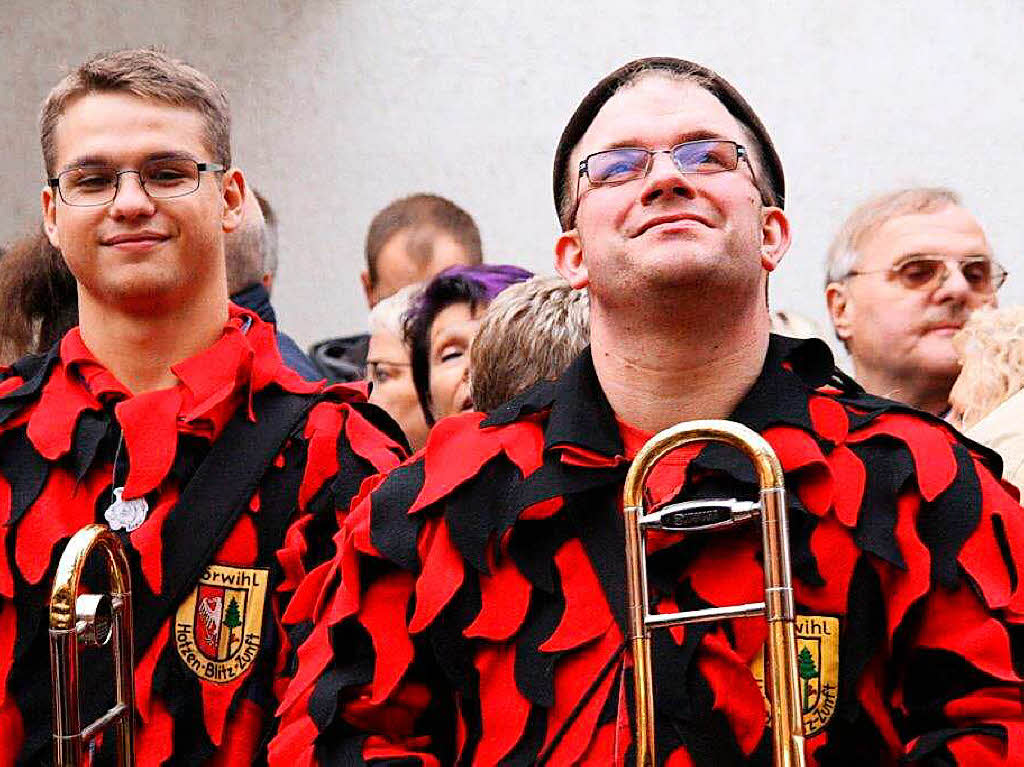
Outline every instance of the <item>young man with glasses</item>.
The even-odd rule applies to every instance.
[[[1006,270],[996,261],[982,228],[953,191],[942,188],[910,188],[889,193],[866,201],[853,212],[840,229],[828,252],[825,295],[836,334],[849,351],[857,380],[868,392],[890,398],[940,416],[949,411],[949,394],[960,368],[952,338],[976,308],[997,303],[997,291],[1006,279]]]
[[[632,62],[604,79],[586,96],[563,133],[555,158],[554,193],[563,231],[555,245],[555,266],[574,287],[590,291],[590,346],[557,381],[541,383],[488,414],[465,414],[438,423],[422,453],[372,486],[355,502],[338,539],[339,557],[302,585],[319,599],[288,619],[316,621],[282,706],[282,724],[270,750],[271,762],[454,764],[633,764],[633,658],[627,625],[622,491],[627,465],[652,433],[691,418],[730,418],[764,434],[786,469],[799,655],[800,692],[809,764],[1020,763],[1024,746],[1019,649],[1024,592],[1020,583],[1021,510],[990,473],[994,455],[963,443],[946,423],[869,395],[837,371],[824,343],[770,336],[765,282],[790,244],[782,168],[767,131],[741,96],[714,72],[675,58]],[[772,763],[763,692],[766,623],[759,617],[653,632],[657,763],[707,765]],[[648,580],[658,613],[764,601],[760,530],[753,525],[728,533],[650,535]],[[697,446],[667,457],[646,486],[651,500],[754,497],[752,466],[729,450]]]
[[[46,354],[19,360],[0,379],[0,764],[47,762],[52,739],[47,603],[56,565],[70,535],[90,523],[107,524],[121,538],[130,564],[135,636],[135,752],[140,762],[248,764],[259,757],[270,725],[290,640],[280,623],[302,575],[331,553],[337,518],[365,476],[397,464],[405,440],[386,416],[365,402],[360,392],[340,387],[327,393],[283,365],[272,325],[228,302],[223,237],[239,225],[248,191],[243,173],[231,165],[229,109],[224,94],[207,76],[155,50],[127,50],[86,61],[52,90],[43,106],[40,137],[49,181],[41,193],[45,230],[77,281],[80,323]],[[85,655],[78,670],[80,699],[83,725],[93,721],[113,700],[112,665],[105,654]],[[105,762],[118,741],[110,734],[85,750]],[[85,583],[91,591],[104,588],[87,569]]]

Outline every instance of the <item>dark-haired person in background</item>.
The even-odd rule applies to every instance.
[[[368,230],[365,247],[366,268],[360,276],[368,306],[371,310],[381,299],[388,297],[407,285],[425,281],[449,266],[479,264],[483,258],[479,231],[470,214],[451,201],[434,194],[415,194],[392,202],[375,215]],[[369,335],[358,335],[324,340],[314,345],[309,351],[317,365],[329,381],[361,380],[364,376]]]
[[[339,556],[302,586],[323,605],[288,617],[318,622],[298,655],[300,663],[280,710],[283,719],[269,756],[277,764],[335,763],[612,765],[633,763],[631,651],[626,620],[622,484],[630,460],[653,433],[687,419],[728,417],[764,434],[786,470],[806,751],[811,765],[942,764],[1021,764],[1024,758],[1021,668],[1024,664],[1024,521],[1021,509],[992,473],[999,460],[936,418],[870,395],[837,371],[825,343],[770,335],[765,283],[791,243],[781,164],[765,127],[739,93],[713,71],[679,59],[647,59],[629,64],[606,77],[584,98],[563,133],[554,160],[554,194],[562,231],[555,245],[555,266],[571,285],[590,292],[590,346],[556,382],[543,382],[488,414],[468,413],[438,422],[422,454],[363,489],[337,538]],[[769,764],[772,746],[760,684],[767,628],[762,617],[653,633],[658,762],[674,765]],[[753,524],[733,533],[649,538],[652,609],[667,612],[763,601],[761,531]],[[730,450],[696,445],[657,467],[646,488],[655,504],[675,497],[756,498],[753,468]]]
[[[470,353],[475,333],[486,308],[505,288],[530,278],[533,274],[516,266],[481,264],[474,266],[457,266],[445,270],[428,282],[414,298],[406,316],[405,337],[410,350],[413,380],[427,425],[431,427],[440,419],[474,409],[469,382]]]

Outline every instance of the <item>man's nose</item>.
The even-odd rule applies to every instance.
[[[959,263],[953,262],[944,262],[944,273],[934,295],[937,301],[950,300],[963,300],[973,292],[961,269]]]
[[[114,198],[110,204],[110,216],[117,218],[131,218],[141,215],[151,215],[154,209],[153,202],[143,187],[140,174],[135,171],[124,171],[119,176]]]
[[[676,195],[689,198],[694,195],[693,174],[684,174],[680,172],[669,152],[659,152],[652,155],[650,168],[643,182],[643,188],[641,194],[641,203],[646,205],[665,195]]]

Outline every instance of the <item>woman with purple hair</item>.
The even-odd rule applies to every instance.
[[[410,349],[414,384],[428,427],[441,418],[469,410],[473,407],[469,383],[469,352],[474,334],[486,307],[500,292],[510,285],[530,279],[532,273],[516,266],[480,264],[468,266],[454,266],[436,275],[413,301],[405,319],[405,338]]]

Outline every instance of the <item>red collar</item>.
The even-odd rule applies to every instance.
[[[124,496],[131,499],[151,491],[163,480],[173,463],[179,432],[214,440],[238,408],[244,404],[252,420],[252,395],[271,385],[296,393],[316,391],[321,385],[307,382],[283,363],[276,345],[274,328],[251,312],[232,305],[222,336],[212,346],[170,368],[180,381],[170,388],[134,395],[90,352],[76,327],[65,336],[60,347],[60,356],[29,419],[28,436],[36,448],[46,459],[55,460],[70,451],[79,417],[84,410],[102,410],[105,404],[114,403],[114,414],[123,432],[130,465]]]

